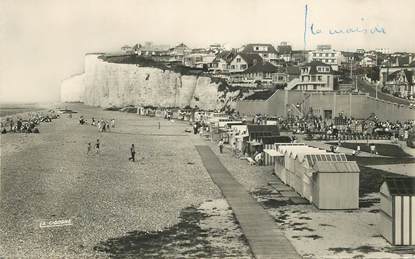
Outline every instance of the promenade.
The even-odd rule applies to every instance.
[[[223,194],[232,208],[256,258],[271,258],[280,259],[301,258],[275,222],[264,208],[259,205],[244,188],[242,185],[233,178],[209,147],[205,146],[197,146],[197,150],[202,158],[203,163],[216,185],[220,188]]]

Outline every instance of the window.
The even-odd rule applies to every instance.
[[[317,85],[314,85],[313,88],[313,90],[317,90]]]
[[[268,54],[266,53],[264,53],[263,56],[264,58],[268,58]]]
[[[255,48],[256,51],[259,51],[259,47],[257,45]]]
[[[336,55],[333,53],[330,55],[333,57]]]
[[[241,65],[240,66],[241,69],[246,69],[247,67],[247,65],[245,64]]]
[[[231,69],[235,69],[235,65],[231,65]]]
[[[322,81],[322,76],[319,76],[317,77],[318,81]]]
[[[236,61],[236,62],[240,63],[238,62],[241,62],[241,58],[237,58]]]
[[[325,70],[327,72],[331,71],[330,70],[329,67],[326,67]]]
[[[328,53],[325,53],[325,57],[328,57]]]

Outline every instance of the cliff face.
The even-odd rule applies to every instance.
[[[67,88],[73,88],[73,92],[83,91],[83,95],[80,98],[85,104],[104,107],[132,105],[150,105],[164,107],[182,107],[189,105],[192,107],[197,106],[204,109],[220,109],[225,106],[234,108],[235,104],[234,100],[238,98],[240,94],[240,90],[231,91],[219,83],[212,82],[211,78],[204,76],[189,76],[166,70],[162,70],[158,68],[142,67],[132,64],[119,64],[106,62],[98,58],[98,55],[85,55],[85,73],[81,76],[82,80],[77,78],[72,78],[62,84],[62,100],[72,100],[75,95],[70,92]]]
[[[84,97],[85,84],[84,83],[84,74],[79,74],[81,75],[76,75],[72,76],[69,78],[64,80],[61,85],[61,101],[66,102],[76,102],[83,101]]]

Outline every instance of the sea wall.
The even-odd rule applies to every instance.
[[[150,67],[144,67],[133,64],[123,64],[106,62],[100,59],[98,55],[95,54],[85,55],[85,72],[82,80],[75,81],[79,84],[83,84],[83,86],[72,86],[76,93],[75,89],[83,89],[83,94],[80,98],[85,104],[103,107],[133,105],[149,105],[163,107],[184,107],[188,105],[192,107],[198,106],[200,108],[209,110],[220,109],[224,107],[235,108],[235,100],[241,95],[240,90],[231,90],[219,81],[215,82],[209,77],[205,76],[187,75],[182,75],[173,71]],[[71,82],[66,82],[62,84],[62,100],[73,100],[71,93],[67,88],[75,82],[71,78]]]
[[[334,92],[312,92],[290,91],[278,91],[267,100],[241,100],[237,102],[236,109],[241,114],[251,116],[257,114],[266,114],[285,117],[291,109],[290,105],[301,104],[300,108],[304,114],[308,112],[312,109],[314,114],[320,115],[324,118],[327,112],[336,117],[341,112],[348,116],[360,119],[368,118],[371,114],[375,114],[380,119],[393,121],[400,120],[402,121],[415,119],[415,110],[408,107],[370,97],[366,94],[337,94]]]

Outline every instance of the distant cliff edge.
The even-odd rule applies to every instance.
[[[85,73],[73,76],[63,81],[61,85],[61,101],[66,102],[70,102],[81,101],[88,105],[99,106],[104,108],[114,106],[119,107],[129,105],[149,105],[161,107],[184,107],[189,105],[192,107],[198,106],[200,108],[208,110],[230,108],[235,108],[235,101],[241,98],[243,94],[240,89],[230,87],[224,81],[204,75],[188,74],[175,71],[162,67],[123,63],[119,62],[115,63],[106,61],[107,60],[98,54],[87,54],[85,57]]]

